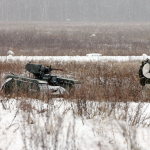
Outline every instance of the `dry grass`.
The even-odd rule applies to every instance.
[[[69,78],[73,78],[78,79],[84,82],[81,86],[81,88],[77,89],[74,93],[70,98],[73,99],[77,99],[83,101],[89,100],[100,101],[105,101],[122,102],[133,101],[137,102],[142,101],[142,88],[140,84],[139,83],[138,71],[140,64],[140,62],[111,62],[103,63],[99,62],[95,63],[89,62],[91,63],[78,63],[74,62],[68,63],[67,62],[61,63],[57,62],[53,62],[51,65],[55,68],[63,68],[64,70],[63,72],[53,71],[53,74],[64,77]],[[25,73],[25,63],[18,62],[12,63],[11,64],[4,62],[6,63],[0,63],[0,66],[1,74],[8,72],[13,72],[16,74],[24,74],[24,76],[27,76],[27,73]],[[41,62],[42,64],[46,64],[46,62]],[[0,79],[3,80],[4,82],[4,79]]]
[[[52,56],[75,55],[79,55],[83,56],[89,53],[93,52],[100,53],[103,55],[111,55],[109,56],[118,55],[141,55],[144,53],[150,54],[150,28],[149,23],[129,24],[113,23],[115,24],[99,23],[38,23],[0,23],[0,55],[6,55],[10,46],[15,53],[15,55],[48,55]],[[92,36],[94,34],[97,36]]]

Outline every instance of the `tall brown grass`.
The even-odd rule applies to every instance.
[[[100,53],[103,55],[141,55],[144,53],[150,54],[150,50],[149,52],[150,46],[150,28],[149,23],[127,24],[116,23],[113,24],[103,23],[47,23],[0,23],[0,55],[7,55],[7,51],[11,48],[15,53],[15,55],[43,55],[58,56],[71,55],[69,56],[79,55],[83,56],[89,53]]]
[[[54,71],[52,73],[62,77],[79,79],[80,80],[84,82],[82,83],[80,88],[75,89],[75,90],[74,94],[69,98],[73,99],[77,99],[85,101],[87,100],[102,101],[124,102],[129,101],[136,101],[134,102],[142,101],[142,87],[139,83],[138,71],[140,64],[140,62],[108,62],[104,63],[100,62],[93,63],[93,62],[82,63],[72,62],[67,63],[67,62],[62,63],[58,62],[52,62],[51,64],[53,68],[63,68],[64,72]],[[12,63],[8,63],[4,62],[6,63],[0,63],[0,67],[1,73],[6,73],[11,72],[25,76],[29,76],[28,75],[27,71],[25,74],[25,63],[18,62]],[[41,63],[46,65],[46,62],[40,62]],[[0,79],[3,80],[4,82],[4,79]]]

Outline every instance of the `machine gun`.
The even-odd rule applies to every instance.
[[[40,87],[44,87],[47,86],[49,90],[50,85],[51,86],[56,87],[60,87],[65,89],[69,89],[70,92],[71,90],[75,88],[73,87],[77,84],[81,84],[82,82],[83,81],[73,79],[65,78],[54,75],[51,72],[54,70],[58,70],[63,71],[63,69],[55,69],[50,67],[52,66],[46,67],[41,64],[35,64],[30,62],[26,64],[25,68],[28,72],[33,74],[34,76],[34,78],[30,78],[12,74],[13,75],[8,75],[6,78],[7,80],[2,87],[2,88],[5,92],[6,93],[10,93],[16,86],[19,91],[21,90],[26,91],[28,90],[33,91],[37,91],[35,92],[41,91],[42,88]]]
[[[56,77],[51,74],[51,71],[56,70],[64,71],[62,70],[64,69],[54,69],[50,67],[52,66],[48,67],[44,67],[46,66],[40,64],[36,64],[28,63],[25,67],[26,71],[29,71],[31,74],[32,72],[36,80],[37,79],[46,80],[50,83],[51,83],[51,79],[54,77]],[[56,79],[55,80],[56,82]]]

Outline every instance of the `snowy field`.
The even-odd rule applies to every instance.
[[[48,62],[53,61],[73,61],[84,62],[88,62],[92,61],[93,62],[100,61],[104,62],[111,61],[140,61],[146,58],[150,58],[150,56],[148,56],[145,54],[144,54],[141,56],[92,56],[92,54],[88,56],[11,56],[13,55],[5,56],[0,56],[0,61],[4,62],[5,61],[29,61],[27,62],[32,61],[50,61]]]
[[[150,144],[150,104],[141,102],[138,103],[130,102],[125,103],[121,102],[116,103],[112,102],[105,102],[85,101],[71,100],[71,101],[61,98],[53,98],[46,102],[34,99],[17,97],[12,99],[0,97],[0,150],[49,150],[123,150],[149,150]],[[139,61],[150,57],[145,54],[141,56],[71,56],[51,56],[43,57],[34,56],[30,57],[22,56],[1,56],[0,61],[4,62],[7,61],[77,61],[81,62],[84,61]]]
[[[79,115],[79,111],[78,106],[76,102],[71,102],[60,98],[52,99],[47,103],[38,100],[30,99],[1,99],[0,108],[0,150],[13,150],[11,149],[19,150],[24,150],[28,149],[39,150],[45,149],[72,150],[76,149],[77,150],[122,150],[148,150],[150,146],[150,127],[149,129],[150,121],[150,103],[114,103],[86,102],[86,111],[84,108],[82,114]]]

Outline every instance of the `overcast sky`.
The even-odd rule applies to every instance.
[[[92,22],[149,22],[150,20],[150,0],[0,0],[0,21],[62,21],[62,22],[66,21],[77,22],[81,21]]]

